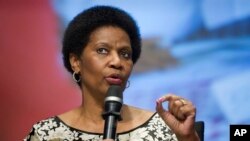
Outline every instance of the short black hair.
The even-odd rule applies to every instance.
[[[95,30],[100,27],[107,26],[113,26],[118,27],[124,30],[128,35],[130,39],[132,50],[132,60],[134,64],[135,64],[139,57],[141,52],[141,38],[140,34],[139,29],[134,19],[126,12],[125,11],[115,7],[109,6],[94,6],[79,13],[69,24],[65,31],[63,39],[63,46],[62,50],[64,65],[69,72],[73,73],[73,71],[70,64],[69,57],[70,53],[74,53],[76,55],[80,57],[80,54],[81,56],[83,50],[88,43],[89,42],[90,34]]]

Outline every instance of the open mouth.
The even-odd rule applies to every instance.
[[[120,76],[118,75],[111,75],[105,78],[107,82],[111,85],[121,85],[122,84],[122,80]]]

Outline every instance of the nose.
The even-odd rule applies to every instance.
[[[114,53],[112,53],[110,60],[110,67],[113,68],[118,69],[122,69],[122,62],[120,61],[122,61],[119,55],[120,54]]]

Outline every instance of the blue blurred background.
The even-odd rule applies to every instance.
[[[137,63],[133,74],[130,79],[131,85],[125,92],[125,102],[140,107],[152,110],[155,110],[155,100],[166,93],[174,93],[191,100],[197,107],[197,120],[201,120],[205,121],[205,140],[210,141],[224,141],[229,140],[229,124],[250,124],[250,118],[249,104],[250,98],[250,1],[242,0],[192,0],[188,1],[182,0],[160,0],[156,1],[134,0],[119,1],[115,0],[95,1],[87,1],[77,0],[73,1],[67,0],[55,0],[53,4],[64,26],[79,12],[88,7],[101,4],[117,6],[127,11],[136,19],[141,30],[143,41],[143,51],[141,60]]]
[[[130,87],[126,89],[124,95],[125,103],[154,111],[156,99],[168,93],[174,93],[192,101],[197,106],[197,120],[205,121],[205,141],[229,141],[229,124],[250,124],[250,112],[249,108],[250,94],[250,1],[244,0],[143,0],[51,0],[0,0],[0,49],[0,63],[3,67],[0,71],[1,112],[0,121],[2,126],[0,130],[0,140],[10,141],[15,140],[20,140],[26,135],[34,123],[44,118],[64,112],[80,104],[80,92],[69,74],[63,67],[60,53],[62,34],[70,20],[81,11],[95,5],[110,5],[119,7],[130,13],[136,20],[140,28],[143,41],[142,56],[135,66],[130,81]]]

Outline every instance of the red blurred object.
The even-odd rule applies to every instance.
[[[61,46],[59,35],[59,26],[58,19],[51,5],[49,0],[0,0],[0,52],[0,63],[1,67],[0,72],[1,77],[0,84],[1,101],[0,102],[1,111],[0,122],[0,141],[13,141],[22,140],[28,133],[34,123],[42,119],[61,113],[74,107],[80,104],[81,100],[80,92],[75,84],[71,80],[71,76],[63,67],[61,56]]]

